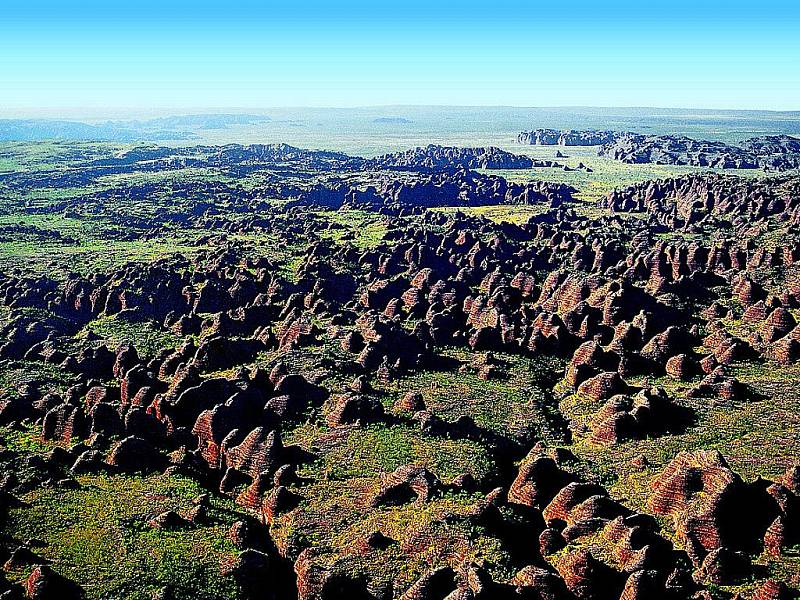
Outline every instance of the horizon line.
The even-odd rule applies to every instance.
[[[390,109],[488,109],[529,110],[592,110],[691,111],[725,113],[747,112],[762,113],[795,114],[800,115],[800,107],[795,109],[738,107],[734,108],[723,108],[692,106],[605,105],[588,105],[584,104],[566,105],[537,105],[491,104],[404,104],[384,104],[341,106],[305,105],[243,106],[120,106],[113,107],[87,106],[54,106],[6,107],[0,108],[0,118],[6,119],[25,118],[20,116],[13,116],[27,113],[33,118],[39,113],[83,113],[86,117],[93,113],[102,114],[132,112],[156,112],[173,115],[222,114],[227,111],[236,114],[255,114],[265,117],[264,111],[287,110],[327,110],[336,111]],[[51,119],[59,117],[40,116],[41,119]]]

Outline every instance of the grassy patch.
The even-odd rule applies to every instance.
[[[107,317],[101,317],[92,321],[84,329],[107,340],[114,347],[121,345],[133,345],[141,356],[151,357],[164,348],[173,348],[180,343],[180,338],[168,331],[161,329],[154,323],[146,321],[131,321],[115,315]]]
[[[469,367],[462,370],[456,365],[469,363],[478,355],[465,350],[452,348],[443,351],[443,355],[456,363],[452,368],[436,371],[424,371],[401,377],[388,384],[374,382],[375,387],[386,392],[385,401],[388,409],[398,397],[409,391],[421,392],[427,407],[440,417],[452,421],[464,416],[472,417],[478,425],[498,434],[522,441],[543,439],[560,444],[563,440],[562,422],[557,414],[556,402],[550,392],[552,373],[561,366],[559,361],[551,357],[524,357],[508,354],[495,353],[505,375],[498,379],[484,380],[479,377],[476,370]]]
[[[14,452],[21,453],[29,453],[40,454],[46,452],[52,448],[55,444],[51,442],[43,441],[41,437],[41,428],[35,425],[31,425],[18,429],[14,429],[7,427],[0,428],[0,445],[5,448]]]
[[[74,376],[56,365],[35,361],[20,360],[22,361],[0,361],[0,397],[17,396],[21,387],[28,385],[36,387],[43,395],[50,392],[64,392],[73,381]]]
[[[342,210],[338,211],[321,211],[312,213],[323,220],[335,226],[327,231],[324,236],[339,243],[347,241],[359,248],[365,249],[375,247],[382,241],[387,229],[387,221],[385,217],[376,213],[359,210]]]
[[[35,538],[45,543],[38,552],[53,563],[54,569],[83,585],[89,598],[122,598],[149,599],[156,590],[169,586],[179,598],[236,598],[237,590],[233,583],[219,575],[219,562],[236,554],[224,533],[237,514],[229,503],[215,498],[212,502],[213,525],[170,532],[151,529],[145,525],[147,519],[166,510],[187,510],[191,505],[191,499],[203,491],[195,482],[179,476],[154,475],[145,477],[113,476],[89,476],[80,478],[81,488],[73,490],[47,488],[35,490],[21,498],[28,506],[10,511],[6,532],[16,540]],[[26,573],[15,573],[16,577],[23,577]]]
[[[376,475],[393,471],[398,467],[409,463],[424,465],[443,480],[449,480],[460,474],[467,472],[478,480],[485,478],[492,469],[492,463],[484,448],[470,440],[455,440],[424,435],[417,430],[405,425],[386,426],[377,424],[366,427],[329,430],[325,427],[306,424],[294,431],[288,439],[321,454],[321,461],[307,470],[307,474],[328,479],[344,479]]]

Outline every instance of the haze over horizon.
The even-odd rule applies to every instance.
[[[42,107],[57,107],[66,114],[75,109],[101,111],[180,111],[192,106],[235,107],[246,110],[274,107],[353,107],[407,105],[550,107],[572,106],[776,110],[798,110],[800,94],[800,6],[787,0],[767,0],[763,3],[659,1],[643,6],[631,1],[595,2],[576,0],[563,6],[500,0],[489,9],[473,0],[427,4],[419,0],[382,6],[351,0],[334,6],[315,1],[281,5],[248,0],[226,3],[145,0],[133,6],[110,6],[95,0],[68,6],[48,0],[10,1],[0,24],[2,114],[20,114]]]
[[[217,115],[248,115],[269,117],[278,114],[293,112],[301,114],[334,111],[344,113],[378,113],[382,116],[397,116],[390,113],[397,112],[465,110],[540,111],[569,112],[577,114],[584,112],[597,116],[603,114],[633,115],[640,111],[643,115],[691,115],[704,116],[749,113],[772,113],[777,115],[800,116],[800,109],[795,110],[789,109],[727,108],[679,106],[621,106],[603,105],[581,106],[573,105],[551,106],[424,104],[423,104],[376,104],[361,106],[260,106],[249,107],[231,106],[176,106],[172,107],[144,106],[127,107],[123,106],[106,107],[76,106],[62,107],[52,106],[18,107],[0,106],[0,119],[31,120],[59,120],[97,123],[135,121],[144,121],[169,117]]]

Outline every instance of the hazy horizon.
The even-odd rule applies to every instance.
[[[73,140],[128,142],[155,142],[168,145],[282,143],[298,147],[335,150],[365,157],[430,144],[449,146],[495,146],[515,150],[518,132],[539,128],[612,130],[663,135],[676,135],[735,143],[761,135],[800,135],[800,112],[708,110],[699,109],[628,107],[505,107],[411,106],[387,105],[356,108],[331,108],[277,107],[261,109],[225,109],[73,111],[20,115],[15,118],[0,119],[0,141]]]
[[[277,113],[292,111],[300,112],[305,111],[311,112],[320,111],[358,112],[402,110],[406,111],[425,110],[492,110],[551,111],[598,114],[604,111],[618,111],[622,114],[639,114],[653,116],[675,114],[689,116],[694,113],[701,115],[744,113],[765,113],[775,115],[800,115],[800,109],[788,110],[749,108],[723,108],[680,106],[566,105],[551,106],[539,105],[510,105],[494,104],[490,105],[424,104],[377,104],[358,106],[270,106],[252,107],[230,106],[138,107],[34,107],[20,108],[0,106],[0,119],[13,119],[82,120],[87,122],[115,120],[121,121],[155,119],[167,117],[213,115],[239,115],[270,116],[270,112]]]

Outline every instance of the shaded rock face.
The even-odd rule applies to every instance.
[[[416,168],[418,175],[409,182],[387,177],[365,190],[343,183],[317,184],[310,188],[299,191],[287,207],[308,206],[319,206],[334,210],[345,208],[369,210],[385,210],[397,213],[401,211],[452,205],[482,206],[500,204],[542,204],[548,206],[559,206],[571,200],[575,188],[562,184],[554,184],[538,181],[523,183],[510,182],[503,178],[458,167],[454,169],[432,170]],[[510,159],[489,156],[484,164],[503,164]],[[526,163],[526,158],[519,158],[522,163]]]
[[[225,460],[228,467],[255,478],[262,473],[269,473],[273,471],[279,466],[283,447],[279,434],[275,431],[268,432],[263,428],[256,428],[248,434],[238,445],[231,447],[224,452]]]
[[[758,164],[757,157],[741,148],[718,142],[699,141],[683,136],[651,136],[632,134],[625,134],[602,146],[599,152],[600,156],[605,156],[628,163],[680,164],[698,166],[709,166],[721,168],[756,168]]]
[[[794,136],[784,135],[768,135],[751,138],[742,142],[741,147],[759,157],[759,166],[767,170],[781,171],[800,167],[800,139]]]
[[[255,549],[246,549],[229,563],[222,565],[221,575],[234,579],[248,598],[262,597],[267,598],[276,598],[276,589],[264,588],[264,582],[274,578],[275,572],[275,561],[268,555]]]
[[[589,600],[596,599],[617,597],[621,592],[622,581],[619,575],[603,563],[597,560],[589,551],[581,550],[567,554],[557,565],[557,568],[567,587],[577,598]]]
[[[162,467],[165,462],[164,456],[149,442],[141,438],[133,436],[129,436],[118,443],[112,450],[108,457],[108,463],[122,471],[132,472],[141,471],[156,470]]]
[[[746,554],[732,551],[723,547],[711,551],[705,558],[698,573],[712,583],[719,585],[732,585],[747,579],[750,575],[752,569],[750,559]]]
[[[552,458],[541,455],[538,451],[534,450],[523,460],[518,473],[509,490],[508,497],[509,501],[529,506],[541,508],[545,507],[562,488],[574,479],[571,474],[561,469]]]
[[[354,394],[348,394],[333,398],[333,406],[326,419],[329,425],[334,426],[350,424],[364,424],[382,420],[384,413],[383,405],[377,400],[360,395]]]
[[[721,230],[734,230],[773,215],[790,221],[797,206],[797,199],[793,193],[792,180],[788,179],[775,185],[766,185],[729,176],[700,174],[647,182],[611,192],[602,204],[614,211],[646,212],[653,223],[681,230],[701,232],[706,227],[714,227]],[[727,265],[729,269],[740,257],[716,253],[708,253],[705,258],[715,268]],[[697,198],[706,198],[701,203]]]
[[[167,530],[175,530],[183,528],[189,525],[189,522],[174,511],[167,511],[156,516],[147,523],[154,529]]]
[[[668,597],[661,580],[661,578],[657,571],[649,570],[638,570],[631,574],[626,581],[622,592],[620,596],[620,600],[640,600],[666,598]]]
[[[45,416],[42,427],[42,438],[46,440],[62,440],[68,443],[74,438],[78,439],[86,437],[88,430],[88,426],[86,416],[81,408],[68,404],[62,404],[50,410]]]
[[[425,468],[414,465],[405,465],[397,468],[394,472],[383,477],[379,490],[373,497],[370,503],[374,506],[397,504],[402,504],[412,500],[423,503],[427,501],[440,489],[441,485],[437,477]]]
[[[667,576],[675,566],[676,556],[670,542],[661,536],[653,518],[634,513],[610,496],[603,486],[586,482],[567,470],[568,457],[557,456],[559,463],[537,447],[522,461],[518,475],[508,491],[508,501],[539,509],[546,524],[539,536],[540,553],[555,569],[569,593],[565,596],[553,589],[549,592],[555,598],[574,596],[587,598],[652,597],[645,595],[665,588]],[[603,541],[599,556],[583,546],[585,540]],[[681,583],[678,595],[688,593],[688,587]],[[522,571],[513,582],[522,579]]]
[[[753,594],[752,599],[755,600],[789,600],[792,596],[792,594],[784,583],[773,579],[769,579],[757,587]]]
[[[665,367],[666,373],[676,379],[683,380],[689,380],[699,372],[699,365],[686,354],[679,354],[673,356],[667,360]]]
[[[51,568],[45,565],[41,565],[34,568],[24,585],[27,596],[32,600],[77,600],[85,597],[84,591],[75,583],[54,572]]]
[[[606,372],[598,375],[583,382],[578,388],[577,393],[595,402],[612,398],[614,396],[627,393],[630,389],[617,372]]]
[[[408,392],[395,403],[395,408],[404,411],[412,413],[425,409],[425,402],[422,394],[418,392]]]
[[[691,412],[674,404],[661,387],[648,390],[641,390],[633,396],[622,394],[612,396],[595,416],[591,428],[590,440],[598,444],[609,445],[622,442],[628,439],[639,439],[663,434],[680,429],[691,419]]]

